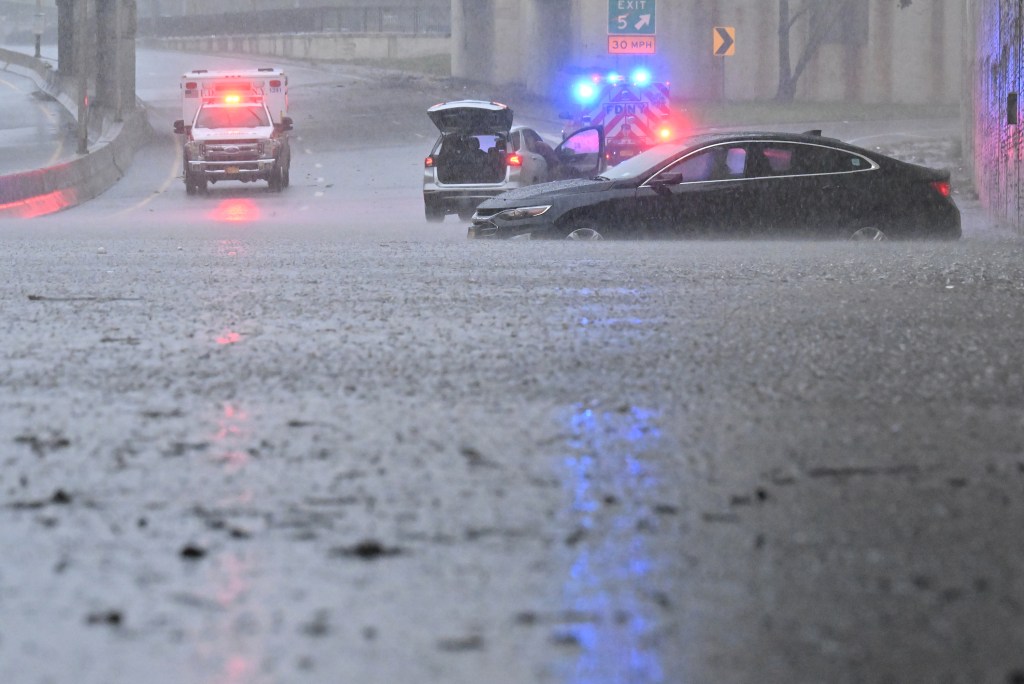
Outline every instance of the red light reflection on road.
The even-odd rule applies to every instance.
[[[243,616],[262,624],[265,620],[253,616],[259,613],[259,608],[250,602],[252,587],[251,579],[254,569],[248,557],[235,553],[228,552],[217,556],[209,579],[214,598],[221,609],[215,621],[211,626],[212,631],[198,648],[200,660],[210,663],[215,669],[211,677],[206,680],[209,684],[258,684],[266,681],[257,670],[262,650],[257,640],[239,639],[237,624]]]
[[[240,333],[232,331],[227,331],[216,338],[216,343],[220,345],[230,345],[241,341],[242,337]]]
[[[254,221],[260,218],[260,213],[259,208],[256,203],[249,199],[241,198],[223,199],[213,211],[212,218],[217,221],[232,223],[245,223]]]
[[[231,403],[225,403],[218,421],[218,428],[213,437],[215,444],[222,448],[216,454],[216,458],[223,463],[229,471],[237,471],[245,467],[251,458],[248,451],[238,446],[247,436],[247,425],[249,418],[248,414]]]
[[[246,659],[246,657],[241,655],[232,655],[226,662],[224,666],[223,678],[219,680],[222,684],[242,684],[248,681],[255,671],[255,664]]]

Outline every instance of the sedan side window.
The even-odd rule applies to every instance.
[[[869,169],[872,165],[865,158],[853,153],[833,148],[813,145],[800,145],[796,147],[794,166],[795,173],[813,174],[838,173]]]
[[[771,175],[785,175],[793,171],[794,149],[790,146],[772,145],[763,147],[763,154],[768,163]]]
[[[695,182],[711,180],[725,180],[743,177],[747,154],[746,149],[741,146],[729,147],[720,145],[712,147],[689,156],[663,171],[664,174],[680,174],[682,178],[681,182]]]

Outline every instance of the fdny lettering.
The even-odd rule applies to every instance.
[[[618,115],[622,114],[637,115],[647,115],[649,105],[646,103],[621,103],[617,104],[605,104],[605,115]]]
[[[643,10],[647,9],[648,0],[617,0],[617,10]]]

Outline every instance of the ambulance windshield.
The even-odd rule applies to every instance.
[[[194,127],[211,129],[249,127],[265,127],[271,125],[266,109],[260,103],[250,105],[212,105],[204,106],[198,113]]]

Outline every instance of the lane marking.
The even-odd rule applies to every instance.
[[[175,152],[172,158],[172,163],[167,177],[163,183],[151,194],[136,204],[114,213],[113,216],[121,216],[139,210],[157,197],[165,193],[172,183],[182,178],[179,170],[183,162],[182,153],[182,149],[180,145],[175,144]]]
[[[50,157],[45,164],[45,166],[51,166],[57,163],[64,153],[64,136],[60,135],[59,126],[59,122],[51,111],[45,107],[45,103],[36,101],[34,105],[55,128],[56,147]],[[35,91],[34,87],[32,91],[25,90],[13,84],[5,79],[0,79],[0,83],[21,94],[30,96]]]

